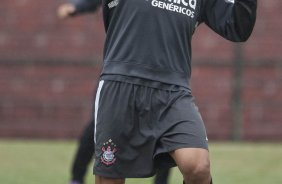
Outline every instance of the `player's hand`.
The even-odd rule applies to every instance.
[[[57,13],[57,16],[61,19],[65,19],[69,17],[74,13],[75,13],[76,9],[74,5],[70,3],[66,3],[61,5],[58,7]]]

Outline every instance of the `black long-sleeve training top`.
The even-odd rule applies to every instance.
[[[104,59],[102,75],[119,75],[142,78],[164,83],[177,85],[189,88],[189,80],[191,76],[191,42],[192,36],[196,28],[199,24],[204,23],[221,36],[229,40],[236,42],[246,41],[249,37],[253,29],[256,18],[257,0],[78,0],[76,3],[77,13],[81,13],[89,11],[95,11],[100,4],[102,5],[106,35],[104,50]]]

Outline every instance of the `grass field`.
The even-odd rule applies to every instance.
[[[75,141],[42,141],[30,140],[26,141],[20,140],[0,140],[0,184],[67,184],[70,176],[69,171],[70,165],[77,145]],[[212,167],[212,172],[215,184],[282,184],[282,144],[276,143],[210,143],[210,147]],[[170,178],[170,184],[181,184],[182,178],[177,169],[174,169]],[[151,184],[152,177],[147,179],[131,179],[127,180],[126,184]],[[93,178],[90,167],[86,180],[88,184],[93,184]]]

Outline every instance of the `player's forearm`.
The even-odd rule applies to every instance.
[[[256,18],[257,0],[236,0],[235,2],[234,11],[235,21],[238,35],[240,35],[241,42],[242,41],[246,41],[248,39],[252,32],[255,24]]]
[[[71,14],[74,15],[78,15],[84,13],[86,13],[95,12],[101,3],[101,0],[70,0],[71,3],[74,4],[75,8],[75,11]]]
[[[222,36],[227,39],[235,42],[239,42],[246,41],[249,37],[253,29],[255,22],[256,18],[257,0],[233,0],[235,1],[229,0],[205,0],[205,11],[204,20],[206,24],[210,27],[216,32]]]

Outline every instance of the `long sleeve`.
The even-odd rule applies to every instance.
[[[70,2],[74,4],[76,8],[76,10],[74,14],[72,15],[76,15],[89,12],[95,12],[101,3],[101,0],[70,0]]]
[[[203,17],[202,21],[206,23],[209,27],[220,35],[229,40],[236,42],[242,42],[247,40],[251,34],[255,24],[256,18],[257,0],[204,0],[203,9],[202,8]]]

